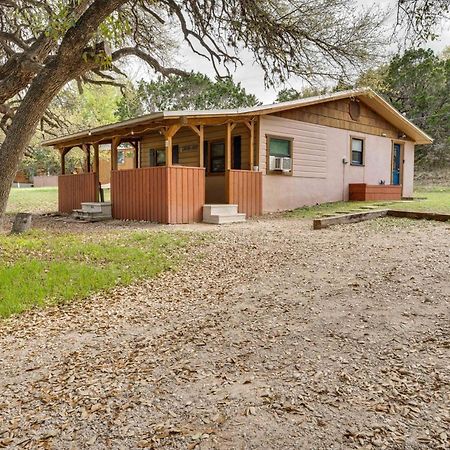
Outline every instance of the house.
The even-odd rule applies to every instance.
[[[185,223],[202,221],[203,210],[211,212],[211,205],[237,205],[238,212],[249,217],[268,212],[292,209],[306,205],[352,199],[356,200],[395,199],[413,196],[414,145],[431,143],[432,139],[369,88],[362,88],[275,104],[235,110],[179,111],[160,112],[46,141],[44,145],[56,147],[61,152],[62,174],[59,178],[59,209],[67,214],[85,202],[97,202],[99,197],[98,171],[100,146],[109,145],[110,153],[112,217],[119,219],[145,220],[163,223]],[[87,154],[86,174],[64,175],[64,156],[74,147],[81,147]],[[118,170],[118,147],[127,142],[134,153],[134,168],[127,170]]]

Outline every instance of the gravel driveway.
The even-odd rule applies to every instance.
[[[313,232],[309,221],[272,219],[213,229],[207,242],[189,250],[182,268],[177,272],[168,272],[153,280],[65,306],[34,312],[0,323],[0,447],[15,448],[93,449],[364,449],[449,449],[450,432],[449,373],[450,226],[446,224],[385,219]],[[203,229],[192,227],[193,234]]]

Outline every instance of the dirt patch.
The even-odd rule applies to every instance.
[[[391,218],[312,232],[310,221],[277,219],[256,221],[221,228],[207,227],[212,239],[201,246],[187,251],[184,268],[176,273],[166,273],[152,281],[120,289],[107,297],[97,295],[83,302],[23,315],[0,323],[0,443],[6,447],[72,449],[142,448],[193,449],[345,449],[352,448],[427,449],[448,448],[449,405],[448,400],[450,227],[445,224]],[[207,228],[193,227],[194,232]]]

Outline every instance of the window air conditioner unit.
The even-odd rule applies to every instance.
[[[280,157],[270,156],[269,161],[269,168],[271,171],[275,171],[290,172],[291,170],[291,158],[285,157]]]

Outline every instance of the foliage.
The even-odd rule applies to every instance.
[[[304,88],[300,90],[296,90],[295,88],[286,88],[279,91],[277,95],[276,102],[284,102],[291,101],[303,98],[307,98],[309,97],[323,95],[328,92],[328,88],[324,87],[320,88],[321,87],[311,87],[307,88]]]
[[[207,76],[200,73],[192,73],[188,76],[180,76],[158,77],[155,81],[148,82],[141,80],[136,88],[121,98],[118,104],[117,117],[122,120],[147,112],[170,110],[190,110],[223,109],[255,106],[259,103],[255,95],[247,93],[240,83],[235,83],[231,77],[217,78],[213,81]]]
[[[412,49],[401,54],[395,55],[389,63],[376,70],[369,71],[359,79],[358,85],[369,85],[386,97],[390,103],[434,139],[434,143],[430,146],[417,146],[416,159],[419,166],[430,168],[450,165],[450,60],[448,52],[439,57],[429,49]]]
[[[186,243],[185,238],[180,235],[161,233],[135,232],[115,233],[94,237],[86,235],[69,233],[56,234],[45,231],[34,231],[24,235],[0,236],[0,251],[2,258],[0,265],[0,318],[21,312],[35,306],[43,306],[47,304],[63,302],[85,297],[100,290],[110,289],[118,285],[126,285],[137,279],[152,277],[164,270],[170,269],[176,260],[169,255],[175,248]]]

